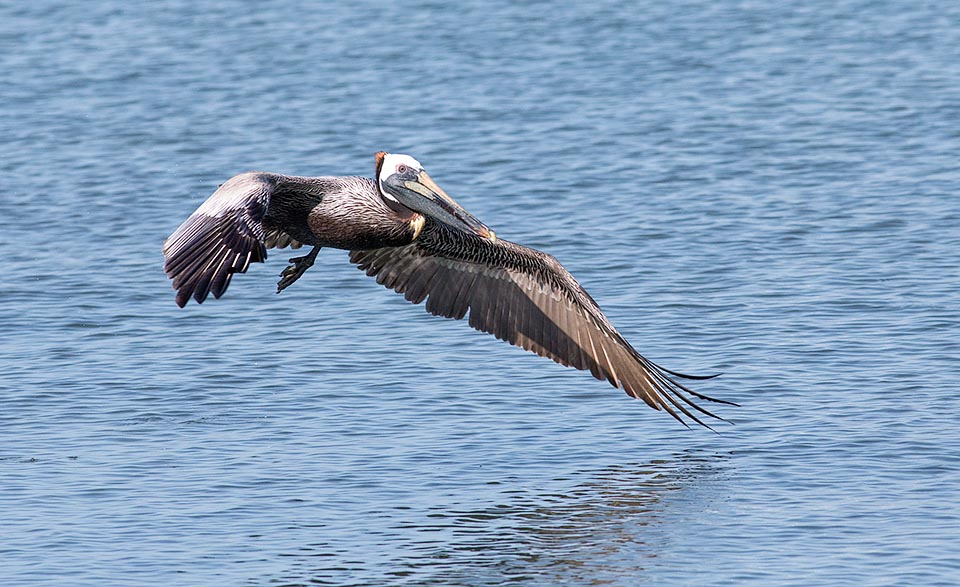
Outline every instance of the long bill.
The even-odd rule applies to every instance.
[[[394,197],[403,205],[410,209],[435,219],[457,229],[471,232],[491,241],[496,242],[496,234],[461,206],[433,181],[425,171],[421,170],[411,179],[394,173],[380,184],[384,190]]]

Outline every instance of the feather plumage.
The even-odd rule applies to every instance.
[[[432,314],[457,319],[467,318],[470,326],[566,366],[588,371],[599,379],[607,381],[658,410],[663,410],[684,424],[683,415],[705,426],[700,415],[722,419],[695,403],[687,394],[706,400],[730,404],[689,390],[673,378],[686,376],[663,369],[639,354],[613,326],[593,299],[555,258],[545,253],[501,239],[493,242],[428,219],[419,237],[407,246],[351,251],[350,260],[381,284],[403,294],[407,300],[417,304],[426,301],[425,309]]]

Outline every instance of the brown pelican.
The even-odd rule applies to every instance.
[[[349,259],[378,282],[417,304],[426,300],[426,310],[435,315],[462,320],[469,313],[469,326],[565,365],[588,371],[654,408],[665,411],[687,426],[680,413],[707,427],[696,413],[724,420],[695,403],[687,394],[701,399],[735,405],[703,395],[678,382],[675,378],[708,379],[714,376],[689,376],[663,368],[642,356],[618,333],[593,299],[553,256],[496,237],[495,233],[459,205],[438,186],[412,156],[381,153],[376,154],[376,180],[356,177],[298,177],[262,172],[242,173],[224,183],[164,242],[165,271],[174,284],[177,305],[183,307],[192,297],[201,304],[211,292],[218,299],[225,291],[234,273],[244,273],[251,262],[264,262],[268,248],[313,246],[308,254],[290,259],[291,265],[282,270],[278,293],[296,281],[313,263],[322,246],[349,250]]]

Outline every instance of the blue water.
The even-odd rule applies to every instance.
[[[758,2],[619,3],[344,3],[306,7],[298,3],[58,2],[36,0],[0,6],[0,583],[7,585],[755,585],[951,585],[960,582],[960,117],[960,9],[956,3],[810,2],[790,7]],[[343,251],[324,250],[314,268],[280,296],[273,291],[287,251],[237,277],[223,299],[179,309],[162,270],[161,242],[221,181],[250,168],[302,175],[373,174],[373,152],[412,153],[445,189],[504,238],[548,250],[569,267],[641,353],[674,370],[725,374],[696,388],[742,405],[718,409],[736,425],[689,430],[605,384],[415,308],[350,266]]]

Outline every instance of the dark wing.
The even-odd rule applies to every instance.
[[[217,299],[225,292],[233,274],[245,272],[251,262],[262,262],[267,258],[266,248],[290,246],[296,248],[302,245],[278,227],[263,224],[275,189],[277,176],[265,173],[246,173],[235,176],[221,186],[164,242],[165,270],[177,291],[176,302],[182,308],[191,296],[201,304],[211,292]]]
[[[407,300],[418,304],[426,299],[426,310],[435,315],[462,320],[468,313],[470,326],[565,365],[589,371],[598,379],[604,379],[658,410],[662,409],[686,425],[678,411],[705,426],[694,412],[722,419],[694,403],[684,392],[702,399],[730,404],[695,392],[673,379],[671,375],[693,379],[710,378],[689,376],[663,369],[639,354],[615,329],[594,301],[561,264],[550,255],[504,240],[490,241],[471,234],[450,229],[429,219],[416,242],[405,246],[351,252],[350,259],[381,284],[403,294]]]

